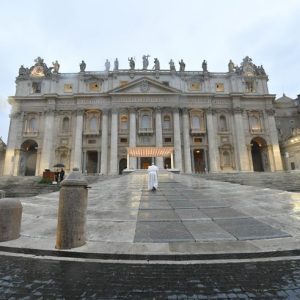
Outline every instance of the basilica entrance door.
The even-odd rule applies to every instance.
[[[201,173],[205,172],[205,163],[204,150],[202,149],[196,149],[193,151],[194,165],[194,172],[197,173]]]
[[[152,162],[152,158],[148,157],[141,157],[141,169],[148,169],[148,168],[151,164]]]
[[[119,174],[121,175],[123,170],[127,168],[127,159],[123,158],[119,161]]]
[[[253,166],[253,170],[257,172],[260,172],[269,171],[269,163],[268,158],[267,145],[264,139],[260,138],[256,138],[251,141],[251,150]]]
[[[19,169],[19,173],[20,175],[31,176],[35,176],[36,170],[37,152],[38,144],[34,141],[30,140],[26,140],[21,146],[21,153]]]
[[[97,169],[98,161],[98,152],[96,151],[87,151],[87,164],[86,169],[88,174],[94,174],[98,173]]]

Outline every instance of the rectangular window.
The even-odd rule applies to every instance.
[[[164,142],[167,143],[171,143],[172,141],[171,137],[166,137],[165,139],[164,137]]]
[[[255,92],[254,83],[255,82],[250,81],[248,82],[246,82],[246,92],[249,93]]]
[[[64,84],[64,92],[67,93],[71,93],[72,91],[72,84]]]
[[[123,143],[127,143],[128,141],[128,139],[126,138],[120,138],[120,142]]]
[[[224,92],[224,84],[222,83],[216,83],[216,92]]]
[[[32,92],[35,93],[41,93],[41,82],[33,82],[32,85]]]
[[[201,89],[201,85],[200,82],[192,82],[190,85],[190,90],[197,91],[199,91]]]
[[[97,82],[91,82],[93,83],[89,83],[89,91],[99,91],[100,89],[100,84]]]
[[[202,138],[194,138],[194,143],[202,143]]]
[[[92,139],[94,140],[88,140],[88,144],[96,144],[96,140]]]

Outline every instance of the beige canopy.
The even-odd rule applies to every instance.
[[[128,147],[127,150],[128,156],[133,157],[171,157],[174,151],[174,147]]]

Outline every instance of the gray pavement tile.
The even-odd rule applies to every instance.
[[[196,241],[215,240],[236,240],[236,238],[232,235],[216,224],[215,222],[207,220],[203,221],[183,221],[183,223],[195,239]]]
[[[272,227],[255,219],[250,217],[251,218],[220,219],[214,220],[218,225],[233,235],[239,240],[260,239],[268,239],[272,238],[287,237],[291,235],[278,229]]]
[[[178,215],[181,220],[194,220],[205,219],[209,220],[211,218],[209,217],[198,209],[196,208],[186,208],[184,209],[175,209],[176,214]]]
[[[137,209],[136,211],[130,210],[126,210],[122,209],[124,210],[88,210],[88,219],[91,220],[97,220],[104,221],[102,220],[115,221],[135,221],[137,218]]]
[[[181,200],[185,201],[189,200],[184,196],[179,194],[175,195],[165,195],[165,198],[170,201],[181,201]]]
[[[191,200],[195,205],[197,207],[202,209],[203,208],[224,208],[229,206],[229,204],[228,203],[223,201],[207,200]]]
[[[138,221],[178,221],[180,220],[178,216],[174,211],[175,210],[171,210],[163,209],[165,210],[153,209],[148,209],[146,210],[139,210],[138,217]]]
[[[156,193],[151,194],[153,195],[143,196],[142,196],[140,200],[143,201],[166,201],[166,197],[161,195],[157,195]]]
[[[208,216],[214,219],[218,219],[235,218],[241,218],[245,217],[248,218],[249,216],[235,209],[228,207],[224,207],[226,208],[220,207],[222,208],[205,208],[201,210],[204,213]]]
[[[139,209],[141,210],[141,209],[145,210],[146,209],[173,209],[167,201],[157,201],[153,200],[151,201],[141,201]]]
[[[113,222],[109,221],[87,220],[87,239],[91,241],[103,241],[110,242],[108,241],[128,242],[133,242],[134,234],[135,234],[136,222],[128,221],[123,221],[121,222],[117,221]]]
[[[188,200],[178,200],[176,201],[170,200],[168,198],[168,202],[171,206],[172,207],[176,209],[177,208],[196,208],[196,205],[190,201]]]
[[[137,222],[135,235],[134,242],[158,242],[190,241],[194,241],[194,239],[184,225],[179,221],[171,222]]]

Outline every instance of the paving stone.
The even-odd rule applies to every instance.
[[[233,219],[216,219],[215,222],[235,237],[240,240],[255,239],[268,239],[273,238],[286,237],[290,236],[290,235],[280,230],[274,228],[264,223],[260,222],[253,218],[237,218]]]
[[[157,201],[153,200],[151,201],[141,201],[139,208],[144,210],[145,209],[168,209],[170,210],[172,208],[168,202],[166,201]]]
[[[191,201],[187,200],[180,200],[182,201],[177,200],[177,201],[170,200],[167,202],[171,205],[170,206],[176,209],[179,208],[196,208],[195,203],[194,205]]]
[[[235,209],[228,207],[223,208],[222,206],[222,208],[218,208],[202,209],[200,210],[208,216],[214,219],[218,219],[235,218],[240,218],[244,217],[248,218],[249,216]]]
[[[182,222],[178,221],[167,221],[163,222],[137,222],[135,235],[134,242],[162,242],[183,241],[194,241],[194,239]]]
[[[208,220],[203,221],[195,221],[194,222],[188,221],[183,221],[183,223],[195,239],[197,241],[202,241],[223,240],[236,240],[236,238],[223,229],[214,222]]]
[[[199,209],[195,208],[189,209],[191,208],[187,208],[183,209],[175,209],[176,214],[178,215],[181,220],[189,220],[210,219],[210,217],[209,217],[201,211]]]
[[[168,221],[172,220],[174,221],[178,221],[180,220],[178,216],[174,211],[175,210],[162,210],[156,209],[154,210],[148,209],[146,210],[140,210],[138,214],[138,221]]]

